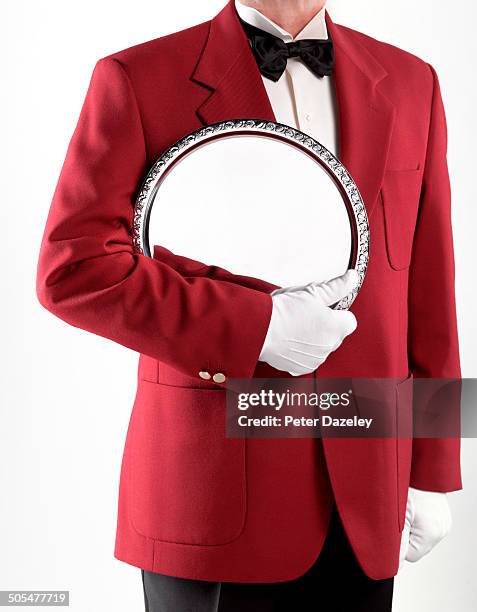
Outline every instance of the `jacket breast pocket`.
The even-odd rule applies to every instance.
[[[381,189],[381,194],[384,212],[387,254],[390,266],[396,270],[403,270],[410,266],[412,251],[412,247],[418,212],[422,181],[422,172],[419,168],[414,170],[394,170],[386,172]]]

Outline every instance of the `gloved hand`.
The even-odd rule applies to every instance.
[[[348,270],[343,276],[321,283],[311,283],[307,285],[279,289],[272,292],[273,307],[269,327],[259,359],[279,370],[289,372],[293,377],[313,372],[322,364],[330,353],[338,348],[346,337],[356,329],[357,324],[355,316],[350,311],[334,310],[330,307],[350,293],[360,280],[356,270]]]
[[[452,523],[452,519],[446,493],[419,490],[411,487],[409,489],[404,528],[402,534],[400,554],[400,569],[405,561],[416,562],[428,553],[449,533]]]

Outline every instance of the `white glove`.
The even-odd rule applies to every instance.
[[[355,316],[350,311],[332,310],[331,306],[352,292],[360,279],[356,270],[348,270],[343,276],[321,283],[311,283],[307,285],[280,289],[272,292],[273,307],[269,327],[259,359],[279,370],[289,372],[293,377],[313,372],[322,364],[330,353],[338,348],[346,337],[356,329],[357,324]]]
[[[428,553],[449,533],[452,523],[452,519],[446,493],[419,490],[411,487],[409,490],[406,511],[405,524],[402,534],[400,554],[400,569],[405,560],[415,563]]]

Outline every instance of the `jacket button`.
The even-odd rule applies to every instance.
[[[211,378],[211,374],[207,371],[200,371],[199,373],[199,377],[205,380],[210,380]]]
[[[221,383],[225,382],[226,378],[226,376],[222,373],[218,372],[220,373],[215,373],[212,378],[215,383]]]

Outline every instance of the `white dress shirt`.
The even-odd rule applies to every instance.
[[[299,129],[316,139],[331,151],[335,156],[339,156],[337,109],[333,77],[318,78],[299,58],[289,58],[285,71],[277,82],[261,76],[277,121]],[[299,32],[295,38],[256,9],[246,6],[235,0],[236,10],[242,20],[287,42],[303,39],[328,39],[324,8]]]

